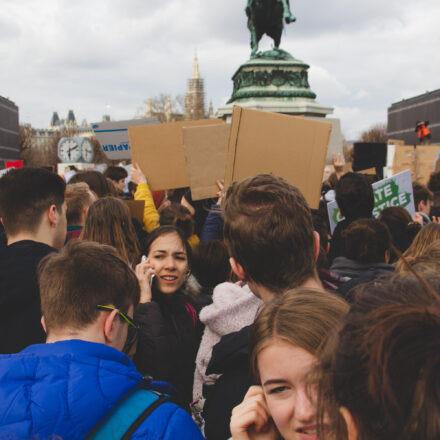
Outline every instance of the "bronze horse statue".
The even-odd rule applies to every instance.
[[[265,33],[274,40],[275,48],[278,49],[280,44],[283,27],[283,19],[288,24],[297,20],[292,14],[290,8],[289,0],[248,0],[246,10],[246,14],[248,18],[248,27],[251,33],[251,49],[252,47],[251,59],[257,55],[259,41]]]

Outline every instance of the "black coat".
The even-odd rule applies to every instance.
[[[0,354],[16,353],[30,345],[44,342],[46,336],[41,324],[41,307],[39,290],[37,282],[37,267],[42,258],[52,252],[57,252],[54,248],[42,243],[27,240],[14,243],[10,246],[0,247]]]
[[[327,258],[328,264],[331,265],[334,259],[342,255],[344,248],[344,240],[342,236],[342,232],[347,229],[354,220],[344,219],[336,225],[335,229],[332,235],[330,249]]]
[[[189,305],[183,293],[179,291],[171,296],[157,292],[153,292],[153,299],[150,303],[139,304],[134,314],[134,319],[140,327],[139,338],[134,361],[137,368],[143,375],[150,375],[156,380],[166,381],[179,391],[182,405],[187,408],[192,399],[192,391],[195,367],[195,361],[201,337],[200,325],[196,314],[190,312],[189,307],[195,312],[194,308]]]
[[[213,348],[211,360],[206,370],[206,374],[221,374],[221,376],[214,385],[204,387],[204,393],[206,400],[203,412],[203,416],[205,420],[205,432],[207,440],[224,440],[231,437],[229,426],[232,410],[233,408],[241,403],[250,386],[254,384],[249,365],[250,358],[249,349],[249,334],[251,326],[247,326],[237,332],[232,333],[223,337]]]

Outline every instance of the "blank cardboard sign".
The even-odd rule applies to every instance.
[[[235,106],[233,111],[225,180],[226,187],[233,182],[261,173],[272,173],[284,178],[301,190],[311,208],[317,209],[319,204],[321,185],[328,143],[331,131],[331,124],[326,122],[320,122],[304,118],[246,109]]]
[[[219,124],[224,122],[219,119],[204,119],[206,120],[184,121],[152,125],[147,125],[128,128],[129,139],[130,143],[133,162],[138,163],[147,178],[148,183],[152,191],[179,188],[189,186],[189,182],[186,169],[185,157],[183,148],[182,127],[186,127]]]
[[[416,167],[415,163],[416,161],[415,154],[415,150],[414,146],[396,146],[393,159],[392,169],[393,175],[397,174],[407,169],[411,170],[412,180],[415,181],[416,179],[415,173],[416,171]]]
[[[427,185],[431,175],[435,170],[437,157],[440,147],[437,145],[432,145],[428,146],[416,146],[416,181],[422,184]]]
[[[145,201],[143,200],[124,200],[125,204],[129,207],[131,217],[134,218],[139,221],[141,225],[143,224],[143,220]]]
[[[198,200],[215,197],[218,189],[215,181],[224,179],[225,175],[226,163],[228,147],[228,142],[231,128],[230,124],[223,124],[198,127],[185,127],[182,129],[184,150],[186,159],[187,171],[193,200]]]

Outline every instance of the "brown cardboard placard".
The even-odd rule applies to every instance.
[[[182,127],[222,124],[224,122],[220,119],[203,119],[205,120],[187,121],[183,121],[160,124],[129,127],[128,132],[133,162],[138,163],[147,178],[150,187],[152,191],[179,188],[189,186],[183,147],[182,132]]]
[[[330,123],[279,114],[246,109],[235,106],[233,110],[231,132],[229,142],[225,181],[226,187],[232,182],[261,173],[272,173],[282,177],[300,189],[304,195],[311,208],[316,209],[319,204],[322,177],[325,163],[326,152],[331,130]]]
[[[437,154],[440,148],[440,146],[436,145],[431,145],[427,146],[416,146],[416,168],[415,173],[416,181],[426,186],[432,173],[435,171]]]
[[[388,145],[404,146],[405,145],[405,141],[404,140],[396,139],[388,139],[387,142]]]
[[[125,203],[128,207],[130,211],[131,217],[136,219],[137,220],[143,225],[143,220],[145,201],[143,200],[124,200]]]
[[[412,180],[415,181],[415,175],[416,167],[415,162],[416,164],[415,150],[414,146],[400,145],[395,147],[395,150],[392,167],[392,174],[394,175],[399,173],[407,169],[411,170]]]
[[[193,200],[198,200],[215,197],[218,189],[215,181],[224,179],[225,175],[226,163],[229,137],[231,128],[230,124],[213,125],[194,127],[182,127],[183,142],[190,188]]]

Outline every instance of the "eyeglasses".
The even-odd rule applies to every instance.
[[[118,310],[119,317],[123,321],[127,322],[129,325],[128,330],[127,339],[123,348],[123,352],[127,354],[131,351],[130,350],[138,337],[139,327],[129,316]],[[113,311],[118,309],[114,307],[102,305],[96,305],[98,310],[109,311]]]

